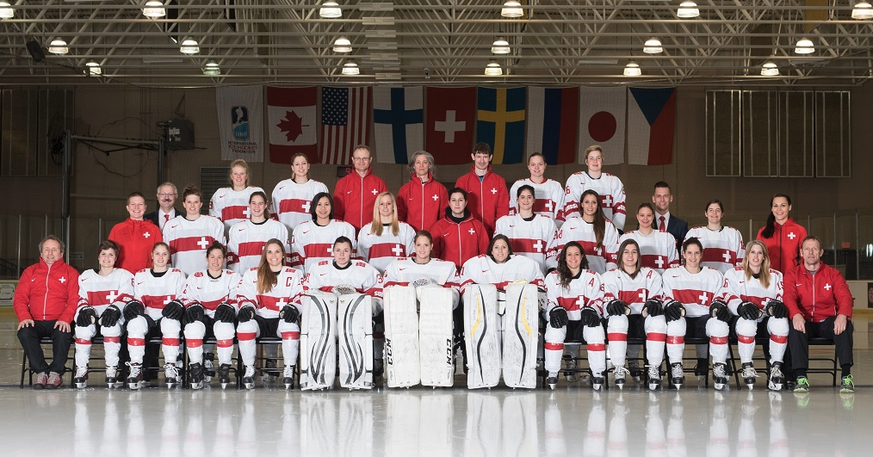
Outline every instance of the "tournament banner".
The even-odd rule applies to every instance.
[[[579,111],[579,88],[552,88],[530,87],[528,96],[527,149],[527,155],[540,151],[549,165],[559,164],[576,163],[577,130]]]
[[[470,154],[474,145],[474,127],[476,116],[476,87],[426,87],[427,104],[426,119],[426,150],[439,159],[438,163],[448,165],[467,164],[471,162]]]
[[[579,149],[580,153],[578,159],[579,163],[585,163],[581,153],[590,145],[599,144],[603,149],[604,156],[603,165],[612,165],[624,163],[627,95],[626,87],[602,88],[582,87],[580,91],[581,99],[580,103],[579,126],[580,138]]]
[[[512,164],[522,162],[524,157],[526,109],[525,110],[527,88],[523,87],[504,89],[497,89],[478,87],[476,142],[485,142],[491,145],[493,153],[492,164]]]
[[[219,131],[219,141],[221,145],[221,159],[230,161],[237,159],[243,159],[249,162],[263,162],[263,86],[233,86],[216,88],[216,101]]]
[[[306,153],[309,163],[317,163],[318,159],[317,148],[317,87],[306,87],[296,88],[267,86],[267,103],[269,150],[270,162],[288,164],[295,153]]]
[[[628,143],[628,163],[638,165],[666,165],[672,162],[675,116],[675,88],[629,88],[630,95],[627,99],[628,125],[627,139]]]
[[[370,102],[370,87],[343,88],[329,87],[321,87],[321,115],[322,119],[321,136],[320,163],[346,165],[350,164],[354,146],[361,144],[369,144],[369,136],[371,109]]]
[[[398,87],[374,87],[373,92],[373,111],[376,159],[381,163],[387,163],[408,164],[408,160],[415,152],[423,149],[424,141],[423,96],[423,89],[419,86],[406,88]]]

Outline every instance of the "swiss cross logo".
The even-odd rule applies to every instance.
[[[439,198],[437,194],[434,194],[432,197],[432,198],[435,202],[438,201]]]
[[[374,188],[374,189],[371,190],[371,192],[374,196],[378,194],[378,190]]]
[[[828,282],[824,287],[824,289],[830,291],[830,290],[832,287]]]
[[[63,283],[62,284],[66,282],[66,281],[65,277],[61,276],[63,277],[59,278],[59,282]]]
[[[789,238],[792,240],[798,236],[793,232],[789,232],[787,236]]]
[[[609,195],[605,195],[601,197],[602,205],[607,208],[612,207],[613,201],[612,197]]]
[[[471,234],[469,235],[474,235],[476,233],[475,229],[471,228],[470,228],[468,232]]]
[[[149,232],[144,232],[143,235],[144,238],[148,239],[151,235]]]

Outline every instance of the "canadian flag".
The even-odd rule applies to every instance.
[[[317,93],[317,87],[288,88],[282,87],[267,87],[268,123],[270,161],[274,163],[290,163],[294,154],[301,152],[306,154],[310,163],[318,163],[317,142],[317,133],[318,125],[316,113]]]

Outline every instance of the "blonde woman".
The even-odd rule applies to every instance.
[[[380,273],[384,273],[387,266],[396,259],[408,258],[414,251],[415,231],[408,223],[398,221],[398,214],[395,197],[389,192],[383,192],[378,195],[373,210],[373,218],[371,223],[363,227],[359,233],[357,249],[361,258],[376,268]]]
[[[237,223],[247,220],[246,212],[251,194],[257,191],[264,192],[262,188],[249,185],[251,172],[247,162],[241,158],[232,162],[230,166],[230,177],[232,186],[218,189],[213,195],[209,204],[209,215],[217,218],[223,222],[225,232]]]

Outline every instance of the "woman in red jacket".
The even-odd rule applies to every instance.
[[[788,216],[792,208],[790,196],[782,193],[776,193],[771,200],[771,212],[764,227],[759,230],[756,239],[761,240],[765,244],[770,255],[771,267],[785,274],[798,264],[801,241],[807,236],[807,230]]]
[[[417,151],[411,158],[408,167],[412,179],[401,187],[397,195],[397,209],[399,220],[408,223],[415,231],[424,230],[429,230],[435,222],[443,217],[443,209],[448,205],[448,194],[444,185],[436,180],[434,160],[433,156],[425,151]]]
[[[454,262],[458,270],[469,259],[477,256],[486,253],[490,240],[482,223],[472,217],[470,212],[467,208],[467,192],[460,188],[454,188],[449,191],[449,206],[445,211],[445,217],[436,222],[430,230],[434,238],[433,257],[448,261]]]

